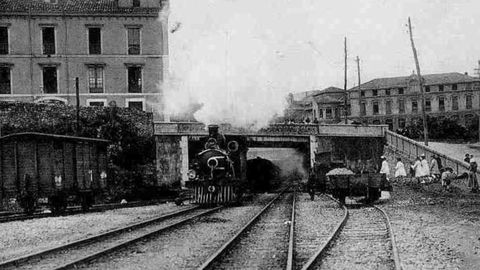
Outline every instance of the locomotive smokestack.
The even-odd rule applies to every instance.
[[[216,136],[219,132],[218,133],[219,127],[219,126],[215,124],[210,124],[212,125],[208,125],[208,132],[210,136]]]

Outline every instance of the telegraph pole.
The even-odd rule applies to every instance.
[[[360,60],[358,55],[356,58],[357,65],[358,83],[359,106],[360,112],[360,119],[362,118],[361,105],[362,107],[361,92],[361,85],[360,68]]]
[[[344,101],[344,119],[346,125],[347,123],[347,100],[348,96],[347,89],[347,39],[345,36],[344,41],[344,90],[345,94]]]
[[[79,79],[77,76],[75,79],[76,101],[76,132],[75,130],[76,136],[78,136],[80,135],[80,107],[79,88]]]
[[[424,142],[427,147],[428,145],[428,131],[426,115],[425,110],[425,103],[424,86],[424,82],[422,77],[421,76],[420,67],[419,63],[416,49],[414,43],[410,17],[408,17],[408,23],[410,38],[412,48],[415,62],[416,66],[417,74],[419,81],[419,85],[421,94],[422,104],[422,115],[424,134]]]

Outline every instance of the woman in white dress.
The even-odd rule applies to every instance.
[[[395,178],[401,177],[405,177],[407,176],[403,162],[402,163],[401,158],[397,158],[397,163],[395,169]]]

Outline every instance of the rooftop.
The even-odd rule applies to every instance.
[[[422,75],[425,81],[425,85],[452,84],[457,83],[476,82],[480,82],[480,78],[473,77],[468,75],[456,72],[448,73],[432,74]],[[416,81],[418,76],[414,75],[398,77],[380,78],[374,79],[361,85],[361,89],[380,89],[402,87],[407,87],[410,81]],[[349,90],[358,90],[358,86],[354,87]]]
[[[157,16],[162,8],[156,7],[119,7],[118,0],[57,0],[55,4],[45,0],[0,0],[0,14],[13,15],[28,15],[29,11],[33,15],[96,15],[113,16],[117,15],[128,16]]]

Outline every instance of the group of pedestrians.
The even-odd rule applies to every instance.
[[[468,187],[475,193],[479,191],[479,185],[476,172],[477,172],[477,163],[473,156],[474,155],[466,154],[464,161],[469,164],[468,172],[458,176],[454,173],[453,169],[448,167],[443,167],[441,158],[437,155],[433,154],[430,162],[429,163],[424,153],[421,156],[416,158],[414,162],[410,164],[410,175],[416,179],[420,183],[424,184],[440,180],[444,189],[449,191],[452,180],[468,177]],[[400,178],[407,177],[406,167],[401,158],[397,158],[397,161],[394,174],[395,178]],[[390,173],[387,160],[382,155],[382,167],[379,173],[383,173],[387,175],[387,180]]]

